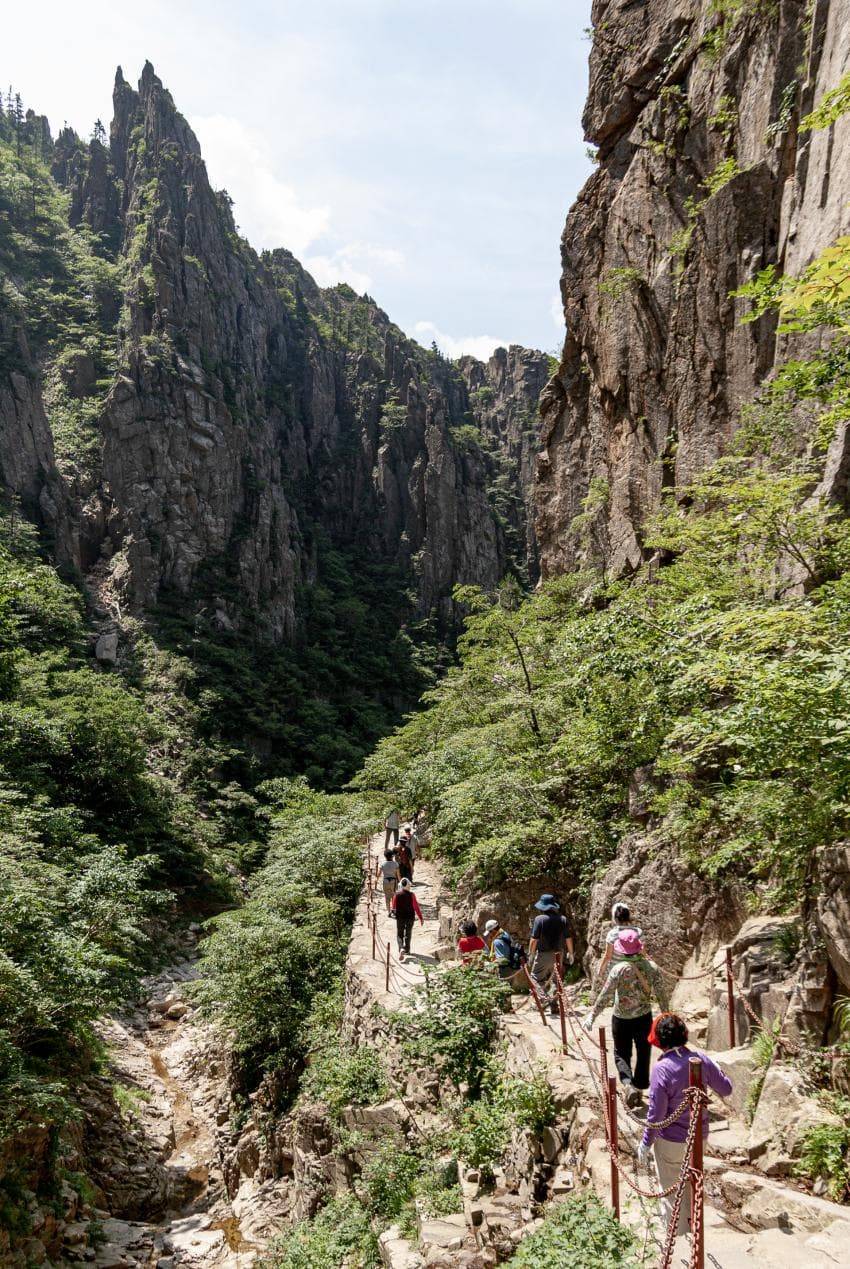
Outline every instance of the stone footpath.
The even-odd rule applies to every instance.
[[[463,1176],[464,1214],[439,1220],[420,1220],[415,1244],[393,1226],[380,1237],[382,1261],[390,1269],[420,1269],[424,1266],[488,1265],[504,1259],[539,1222],[539,1200],[556,1200],[587,1183],[607,1202],[610,1197],[610,1163],[594,1086],[574,1032],[568,1033],[568,1055],[562,1052],[558,1019],[543,1021],[529,997],[514,996],[512,1012],[502,1020],[510,1068],[519,1073],[542,1069],[553,1090],[559,1111],[557,1122],[535,1146],[519,1142],[491,1192],[483,1192],[473,1171]],[[786,1068],[772,1067],[763,1094],[764,1108],[750,1129],[740,1116],[753,1065],[748,1047],[716,1055],[738,1084],[729,1105],[712,1112],[714,1124],[706,1150],[706,1263],[717,1269],[772,1269],[781,1260],[797,1269],[829,1269],[850,1265],[850,1210],[752,1168],[752,1157],[768,1147],[752,1144],[775,1130],[767,1120],[774,1099],[800,1099],[799,1132],[805,1127],[805,1108],[796,1086],[796,1076]],[[389,1010],[408,999],[415,983],[424,979],[423,968],[450,956],[455,917],[435,863],[422,859],[416,864],[415,887],[425,918],[424,928],[416,924],[411,959],[397,965],[394,923],[383,913],[383,895],[373,889],[373,908],[378,914],[377,959],[373,959],[368,904],[364,893],[356,915],[349,953],[350,988],[362,1017],[371,1001]],[[621,1179],[622,1218],[634,1227],[646,1250],[646,1264],[656,1264],[664,1238],[655,1203],[635,1196]],[[637,1176],[634,1156],[641,1128],[619,1112],[621,1150],[630,1173],[645,1190],[658,1188],[653,1175]],[[688,1264],[689,1240],[678,1239],[672,1264]],[[391,941],[390,991],[386,991],[386,941]],[[585,1055],[591,1060],[599,1051],[582,1032]],[[610,1036],[610,1015],[600,1017]],[[377,837],[372,844],[372,858],[381,843]]]

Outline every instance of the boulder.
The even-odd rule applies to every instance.
[[[119,636],[117,629],[112,629],[103,632],[98,638],[95,645],[95,657],[101,664],[116,664]]]
[[[731,1080],[733,1086],[731,1096],[721,1102],[721,1106],[728,1106],[736,1115],[743,1115],[749,1090],[755,1071],[755,1058],[751,1047],[741,1046],[724,1051],[712,1051],[710,1055],[716,1061]]]
[[[828,1111],[816,1098],[805,1094],[803,1076],[794,1068],[774,1064],[767,1072],[751,1127],[750,1144],[756,1167],[767,1175],[781,1176],[790,1174],[795,1160],[799,1158],[805,1136],[811,1128],[821,1124],[833,1124],[840,1127],[842,1122],[838,1116]]]
[[[708,885],[675,850],[651,834],[635,833],[623,839],[616,857],[592,888],[588,917],[586,969],[594,973],[602,954],[605,934],[611,925],[610,911],[614,901],[621,900],[629,905],[633,921],[643,929],[648,952],[658,964],[672,974],[679,974],[691,956],[698,963],[710,963],[716,948],[729,940],[740,926],[744,911],[743,896],[733,887]],[[664,903],[658,903],[658,895],[664,895]]]
[[[388,1269],[425,1269],[426,1262],[423,1256],[415,1249],[410,1241],[402,1237],[398,1225],[393,1225],[381,1233],[378,1240],[381,1263]]]

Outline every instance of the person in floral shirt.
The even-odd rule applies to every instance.
[[[652,1022],[652,999],[656,998],[662,1010],[667,1010],[668,996],[658,966],[645,956],[642,941],[635,930],[624,930],[614,944],[614,952],[620,959],[613,964],[590,1012],[584,1020],[584,1025],[589,1032],[595,1019],[609,1004],[613,1004],[612,1031],[617,1071],[625,1087],[627,1104],[634,1106],[640,1103],[642,1091],[648,1088],[651,1050],[649,1035]]]

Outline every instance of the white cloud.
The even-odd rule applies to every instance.
[[[294,190],[275,173],[273,160],[263,139],[236,119],[226,115],[194,116],[191,123],[199,138],[212,183],[216,187],[225,187],[233,199],[235,215],[240,228],[255,248],[286,247],[299,257],[329,229],[331,214],[329,206],[307,207],[300,203]]]
[[[384,269],[400,270],[404,263],[404,254],[395,248],[385,248],[371,243],[353,242],[336,249],[330,253],[304,257],[303,265],[321,286],[332,286],[340,282],[346,282],[359,293],[370,292],[373,286],[373,276],[366,271],[371,264]]]
[[[510,341],[505,339],[487,335],[455,337],[440,331],[434,323],[426,321],[419,321],[414,324],[414,335],[420,343],[429,345],[433,340],[444,354],[453,359],[466,355],[471,355],[481,360],[487,360],[496,348],[503,347],[507,348]]]
[[[563,334],[565,330],[565,325],[563,307],[561,297],[559,291],[555,291],[551,299],[550,311],[553,322],[558,331]]]

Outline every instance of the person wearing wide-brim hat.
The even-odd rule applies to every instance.
[[[573,957],[573,942],[572,933],[567,921],[560,911],[560,905],[552,894],[544,893],[533,906],[539,914],[533,921],[529,946],[529,960],[533,979],[549,1002],[551,1013],[556,1014],[558,1010],[554,972],[556,964],[566,954],[571,964]]]
[[[645,955],[642,940],[634,929],[624,929],[613,944],[614,953],[619,959],[612,964],[604,984],[583,1024],[589,1032],[596,1017],[608,1004],[613,1003],[612,1021],[611,1025],[617,1071],[625,1089],[627,1103],[634,1106],[640,1102],[642,1091],[649,1087],[650,1058],[651,1050],[649,1035],[652,1022],[652,998],[656,999],[664,1011],[668,1006],[667,991],[658,967]]]

